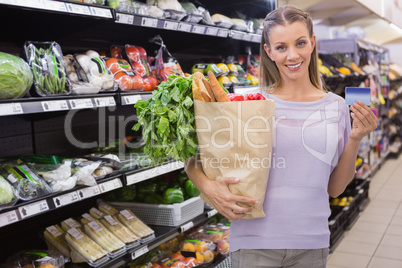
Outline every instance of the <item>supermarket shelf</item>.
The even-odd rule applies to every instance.
[[[32,217],[37,216],[80,201],[92,197],[135,183],[167,173],[184,167],[184,163],[173,161],[156,167],[133,170],[110,177],[99,180],[97,185],[89,187],[81,186],[77,186],[71,190],[58,193],[53,193],[34,200],[18,203],[11,208],[5,209],[0,212],[0,228],[23,220]]]
[[[28,0],[0,0],[0,4],[5,4],[7,5],[20,7],[28,9],[45,11],[52,12],[61,13],[73,15],[78,15],[97,18],[108,19],[114,19],[113,10],[107,6],[92,5],[77,3],[46,0],[34,0],[36,1]]]
[[[174,227],[159,226],[149,225],[155,232],[156,237],[145,244],[143,244],[130,250],[123,256],[118,258],[112,259],[104,264],[96,268],[106,267],[111,268],[118,267],[139,257],[163,243],[171,239],[188,230],[194,226],[197,226],[207,221],[207,220],[218,212],[214,209],[212,210],[207,210],[202,214],[196,217],[190,221],[180,226]],[[72,264],[66,264],[66,268],[79,266]]]
[[[120,105],[132,105],[136,104],[137,101],[142,100],[146,100],[152,97],[152,92],[146,92],[148,93],[142,92],[118,92],[117,98],[119,102]]]
[[[116,100],[115,102],[116,93],[103,93],[105,94],[89,95],[74,95],[51,97],[35,97],[10,100],[0,100],[0,116],[18,115],[48,112],[67,111],[71,110],[96,108],[105,107],[111,107],[116,106]]]
[[[253,34],[241,31],[231,30],[224,28],[213,26],[203,25],[166,19],[159,19],[135,14],[116,12],[116,23],[132,25],[134,26],[147,27],[168,30],[191,33],[224,38],[232,38],[232,39],[245,41],[257,43],[261,42],[261,34]]]

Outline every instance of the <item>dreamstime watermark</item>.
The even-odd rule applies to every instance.
[[[187,139],[192,135],[197,135],[200,150],[209,149],[223,150],[234,155],[229,158],[235,159],[238,167],[271,167],[282,168],[286,167],[285,159],[280,160],[269,152],[263,158],[241,157],[241,153],[237,155],[239,148],[249,148],[253,150],[265,150],[270,147],[277,147],[278,139],[284,139],[280,136],[281,132],[282,122],[290,121],[292,116],[281,115],[266,117],[259,115],[252,115],[241,119],[243,110],[239,109],[237,116],[222,115],[213,117],[203,116],[196,116],[197,130],[188,127],[194,123],[185,116],[181,118],[180,133],[181,137],[171,139],[171,146],[178,146],[177,141]],[[340,128],[343,123],[338,101],[334,101],[319,109],[313,110],[303,118],[299,127],[293,129],[295,141],[289,141],[289,143],[295,142],[299,144],[312,156],[327,164],[335,166],[339,158],[339,154]],[[72,110],[67,113],[64,124],[65,135],[70,144],[80,149],[92,149],[102,145],[106,145],[127,135],[127,129],[131,129],[137,122],[137,117],[135,113],[129,116],[115,114],[116,107],[98,108],[98,136],[96,140],[90,141],[81,141],[73,132],[74,119],[79,116],[79,110]],[[311,129],[315,128],[317,124],[321,124],[320,132],[325,133],[319,138],[324,144],[318,149],[312,141]],[[211,156],[205,164],[224,167],[228,166],[228,158],[221,156],[218,160]],[[125,154],[132,144],[128,143],[119,143],[117,149],[119,156]],[[159,122],[154,122],[149,131],[157,134]],[[162,146],[151,138],[151,146],[156,148]],[[155,115],[151,120],[159,120]],[[271,163],[274,159],[277,163]]]

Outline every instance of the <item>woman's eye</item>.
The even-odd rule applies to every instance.
[[[279,46],[278,45],[277,50],[281,51],[285,50],[285,46]]]
[[[304,41],[300,41],[296,44],[299,46],[302,46],[306,44],[306,42]]]

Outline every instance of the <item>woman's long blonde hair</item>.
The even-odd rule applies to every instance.
[[[270,47],[269,37],[271,29],[276,26],[279,25],[285,26],[299,21],[305,23],[309,32],[310,38],[313,38],[314,33],[313,30],[313,23],[310,15],[302,10],[290,5],[284,5],[269,13],[264,20],[264,28],[262,36],[262,40],[260,46],[260,55],[261,59],[260,66],[260,84],[262,89],[272,92],[281,87],[283,82],[279,71],[274,61],[270,59],[264,49],[264,44]],[[323,90],[318,65],[318,59],[317,44],[316,44],[311,54],[311,58],[309,66],[309,75],[311,83],[318,89]]]

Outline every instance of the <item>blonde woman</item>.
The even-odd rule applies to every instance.
[[[266,217],[253,219],[241,219],[253,209],[237,206],[238,202],[257,204],[252,198],[233,195],[228,191],[228,185],[239,181],[235,178],[225,178],[215,181],[209,180],[194,159],[188,160],[187,173],[193,182],[211,201],[217,210],[232,221],[230,242],[231,248],[232,267],[240,268],[263,267],[276,267],[319,268],[326,266],[330,234],[328,224],[330,213],[328,195],[335,197],[341,194],[354,177],[357,153],[360,140],[377,127],[378,120],[369,107],[360,102],[355,103],[349,107],[345,103],[344,99],[323,89],[317,65],[318,57],[312,20],[309,14],[292,6],[282,6],[267,15],[264,22],[264,28],[261,45],[261,91],[266,98],[275,100],[275,124],[273,148],[273,157],[282,159],[282,166],[271,166],[265,200],[263,206]],[[350,115],[354,121],[351,125]]]

